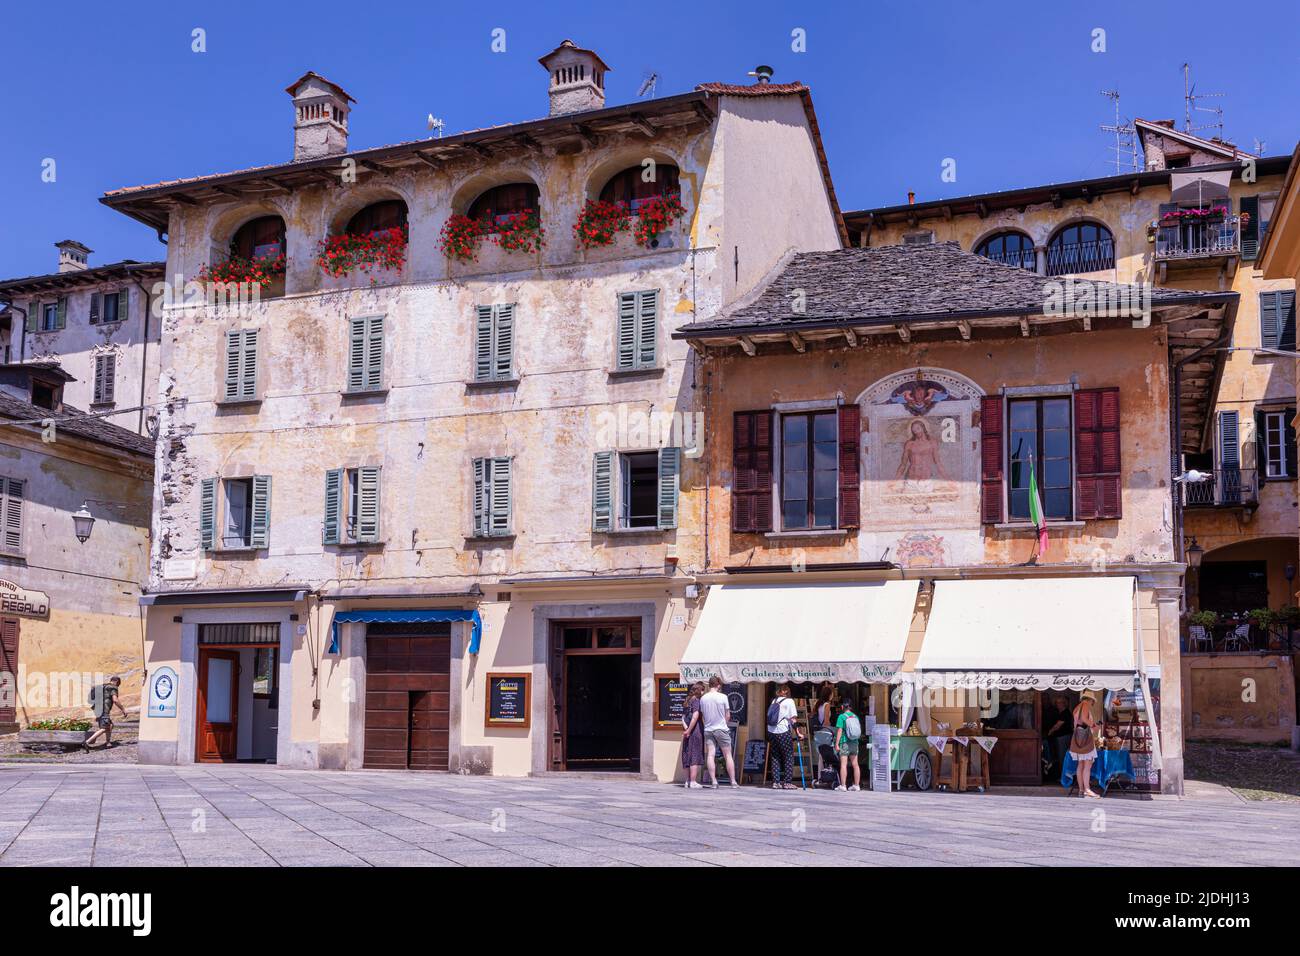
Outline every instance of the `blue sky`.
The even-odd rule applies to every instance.
[[[545,74],[535,59],[566,37],[597,50],[613,69],[606,84],[610,105],[631,101],[648,72],[659,72],[658,95],[683,92],[704,81],[750,82],[744,74],[759,62],[775,66],[775,81],[802,80],[811,86],[839,198],[845,210],[903,202],[912,188],[921,200],[1108,174],[1109,141],[1096,125],[1112,121],[1111,106],[1097,91],[1117,87],[1129,116],[1183,119],[1181,63],[1190,60],[1200,90],[1222,92],[1226,135],[1249,150],[1261,138],[1269,155],[1291,152],[1300,134],[1300,5],[1291,0],[1262,0],[1238,6],[1194,0],[1173,4],[1124,2],[987,4],[961,0],[920,3],[635,3],[631,4],[362,2],[295,4],[134,0],[121,4],[67,0],[57,3],[9,2],[0,13],[7,67],[1,97],[8,135],[0,154],[0,277],[52,271],[55,241],[74,237],[94,248],[93,263],[164,255],[151,231],[96,202],[107,189],[290,160],[292,113],[285,85],[311,68],[353,93],[351,146],[360,148],[422,137],[429,112],[445,119],[448,132],[539,117],[546,113]],[[41,182],[42,160],[56,159],[56,182]],[[945,158],[956,159],[956,183],[939,179]],[[492,30],[505,29],[506,53],[491,52]],[[206,31],[206,53],[191,51],[194,29]],[[806,52],[792,51],[792,30],[805,30]],[[1105,52],[1092,52],[1093,30],[1105,30]]]

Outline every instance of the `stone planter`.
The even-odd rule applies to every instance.
[[[73,747],[82,747],[93,731],[23,730],[19,732],[19,741],[24,747],[35,745]]]

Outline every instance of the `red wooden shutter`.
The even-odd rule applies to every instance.
[[[981,521],[985,523],[997,523],[1003,521],[1003,401],[1000,395],[982,397],[981,405]]]
[[[16,695],[18,664],[19,620],[6,618],[0,622],[0,675],[4,675],[4,682],[7,686],[0,690],[0,724],[16,722]]]
[[[1076,391],[1074,404],[1076,444],[1076,518],[1121,518],[1120,470],[1120,420],[1118,387]]]
[[[839,529],[859,528],[860,521],[860,407],[856,404],[840,406],[838,414],[839,444]]]
[[[772,477],[773,458],[772,451],[772,411],[738,412],[734,413],[732,523],[733,531],[751,533],[771,531],[773,526]]]

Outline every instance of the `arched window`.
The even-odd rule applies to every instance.
[[[1032,271],[1036,271],[1036,257],[1033,243],[1029,236],[1019,232],[1009,231],[996,234],[984,240],[975,250],[976,254],[1004,264],[1012,265]]]
[[[1109,229],[1102,225],[1094,223],[1080,223],[1060,229],[1049,241],[1047,248],[1047,275],[1057,275],[1094,272],[1112,269],[1115,265],[1113,236]]]
[[[263,216],[247,222],[237,230],[230,244],[231,257],[247,260],[279,257],[285,251],[285,224],[280,216]]]
[[[539,189],[535,184],[528,182],[499,185],[487,190],[472,203],[467,214],[470,219],[478,221],[486,220],[490,231],[494,231],[509,216],[529,210],[539,213]]]
[[[602,189],[598,199],[605,201],[625,203],[634,213],[645,200],[680,192],[678,167],[669,163],[656,163],[654,167],[654,179],[646,182],[644,175],[648,168],[640,165],[623,170],[610,179]]]
[[[354,235],[365,235],[377,231],[407,226],[407,207],[405,202],[400,200],[385,200],[374,203],[357,212],[348,222],[345,232]]]

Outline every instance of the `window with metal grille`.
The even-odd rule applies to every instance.
[[[262,623],[223,623],[199,625],[199,644],[264,644],[268,643],[279,644],[280,625],[274,621]]]

